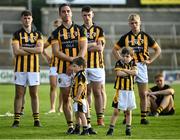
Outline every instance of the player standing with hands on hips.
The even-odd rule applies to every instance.
[[[147,97],[146,92],[148,89],[148,77],[147,66],[157,59],[161,52],[161,49],[155,40],[149,35],[141,30],[141,22],[140,15],[136,14],[130,14],[128,18],[129,26],[131,29],[131,31],[121,37],[117,43],[115,45],[112,52],[116,59],[118,60],[122,59],[122,57],[119,52],[123,47],[127,47],[130,46],[134,51],[134,58],[137,63],[138,73],[136,76],[136,82],[137,82],[140,99],[141,119],[140,123],[143,124],[149,124],[149,122],[146,118],[147,114]],[[154,51],[153,55],[150,58],[148,48],[152,48]]]

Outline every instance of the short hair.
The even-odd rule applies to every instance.
[[[64,3],[60,5],[59,8],[59,14],[61,11],[62,7],[63,7],[67,6],[71,8],[70,4],[66,3]]]
[[[75,64],[79,66],[83,66],[84,69],[86,67],[86,63],[85,59],[81,57],[76,57],[78,58],[73,59],[72,64]]]
[[[128,54],[129,56],[129,53],[132,57],[134,54],[134,52],[132,48],[130,47],[123,47],[121,51],[122,56],[123,55]]]
[[[25,10],[21,12],[21,17],[24,16],[32,16],[32,12],[28,10]]]
[[[161,73],[159,73],[155,75],[154,79],[157,79],[163,77],[163,74]]]
[[[93,11],[92,7],[88,6],[84,6],[81,11],[82,12],[88,12]]]
[[[131,13],[128,18],[128,21],[136,20],[137,19],[141,20],[140,15],[136,13]]]

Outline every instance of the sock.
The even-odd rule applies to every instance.
[[[141,111],[141,119],[146,119],[147,111]]]
[[[164,109],[160,106],[159,106],[156,111],[156,112],[160,114],[163,110]]]
[[[130,130],[131,129],[131,125],[126,125],[126,130]]]
[[[21,117],[20,113],[15,113],[14,116],[14,121],[19,122],[20,120],[20,115]]]
[[[33,113],[34,121],[39,121],[39,113]]]
[[[97,113],[97,120],[103,119],[103,113]]]
[[[109,129],[114,129],[115,126],[113,125],[109,125]]]
[[[67,124],[69,128],[73,128],[73,122],[71,121],[67,121]]]
[[[88,128],[91,128],[91,118],[89,117],[88,116],[87,121]]]

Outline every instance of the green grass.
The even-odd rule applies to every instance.
[[[107,108],[105,114],[105,121],[106,127],[100,127],[96,126],[96,118],[95,113],[93,108],[92,113],[92,125],[94,129],[99,133],[95,136],[86,136],[66,135],[65,132],[67,128],[65,119],[63,114],[58,115],[58,113],[46,115],[45,114],[49,109],[50,104],[49,101],[49,85],[41,85],[39,89],[40,103],[40,117],[43,127],[39,128],[33,128],[33,119],[31,111],[29,95],[27,92],[26,96],[25,115],[21,117],[20,126],[19,128],[11,128],[12,123],[13,121],[13,117],[0,117],[0,139],[130,139],[124,135],[125,127],[122,123],[123,118],[123,114],[121,113],[117,122],[114,135],[111,137],[105,135],[107,131],[113,109],[112,110],[111,104],[114,93],[113,84],[106,84],[106,88],[107,92],[108,100]],[[171,85],[175,90],[175,98],[176,114],[172,116],[161,116],[157,118],[153,117],[148,117],[150,124],[148,125],[140,125],[139,98],[137,94],[137,87],[135,91],[137,99],[137,109],[133,111],[132,134],[131,139],[180,139],[180,101],[180,87],[177,85]],[[4,114],[8,111],[13,112],[14,90],[14,85],[0,85],[0,114]]]

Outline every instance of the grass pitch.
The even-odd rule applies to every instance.
[[[14,118],[9,116],[0,117],[0,139],[129,139],[129,137],[125,136],[125,127],[122,123],[123,117],[123,113],[121,113],[115,127],[115,131],[113,136],[105,136],[109,126],[110,119],[113,109],[111,106],[112,99],[115,91],[113,88],[113,84],[106,84],[106,90],[108,99],[106,112],[105,113],[105,127],[100,127],[96,125],[96,117],[95,112],[93,107],[92,110],[92,125],[94,129],[99,133],[94,136],[87,136],[67,135],[65,134],[67,127],[65,119],[63,114],[55,113],[46,115],[45,113],[49,110],[50,106],[49,91],[49,85],[41,85],[39,89],[40,107],[40,119],[43,127],[39,128],[33,128],[33,119],[31,111],[29,94],[27,90],[26,96],[25,111],[25,115],[21,117],[20,126],[19,128],[11,128],[12,123]],[[177,83],[177,85],[171,85],[175,90],[175,103],[176,111],[175,115],[171,116],[161,116],[157,118],[155,117],[147,117],[151,124],[147,125],[140,125],[139,97],[137,93],[137,88],[135,88],[137,107],[133,112],[132,129],[132,134],[131,139],[180,139],[180,87]],[[14,85],[0,85],[0,115],[2,115],[9,111],[9,112],[13,113],[14,93],[14,89],[15,91]]]

